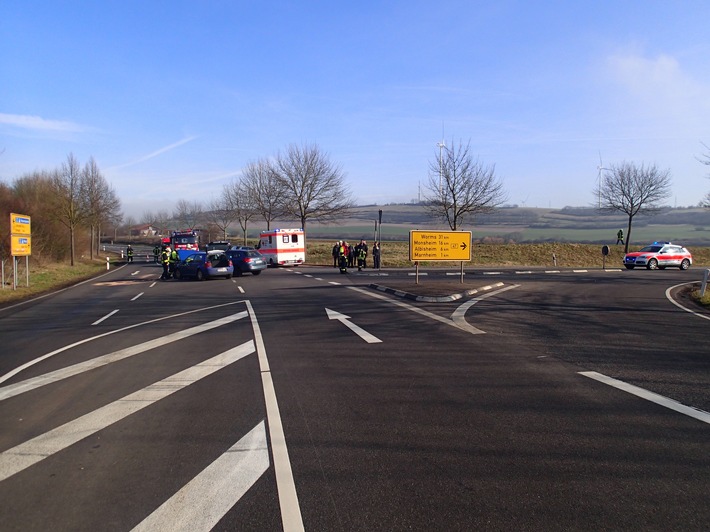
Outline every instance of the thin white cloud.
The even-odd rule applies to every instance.
[[[195,136],[190,136],[176,142],[161,148],[139,158],[135,160],[109,168],[109,170],[115,170],[135,165],[154,158],[160,155],[192,141],[199,137]]]
[[[707,111],[707,102],[710,97],[710,87],[695,76],[674,57],[668,54],[661,54],[653,58],[646,57],[636,52],[614,54],[607,61],[613,80],[636,102],[659,113],[682,113],[686,115],[694,115],[702,110]]]
[[[45,119],[38,116],[0,113],[0,124],[4,124],[30,130],[39,131],[79,132],[87,131],[88,128],[79,124],[67,121]]]

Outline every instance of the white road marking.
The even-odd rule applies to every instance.
[[[265,425],[263,421],[176,493],[132,530],[137,531],[184,531],[211,530],[220,520],[267,470],[270,464]]]
[[[335,320],[339,321],[368,343],[381,343],[382,341],[378,338],[350,321],[351,317],[333,310],[326,308],[325,309],[329,320]]]
[[[460,328],[468,331],[473,334],[485,334],[485,332],[469,324],[465,319],[465,315],[468,309],[478,302],[487,298],[517,287],[521,285],[511,285],[495,291],[487,293],[472,299],[461,305],[452,313],[451,318],[454,323]]]
[[[247,316],[247,312],[243,311],[238,313],[204,324],[180,331],[111,353],[80,363],[4,387],[0,389],[0,401],[60,380],[121,360],[167,344],[183,339],[198,333],[216,328]],[[57,350],[32,362],[36,362],[45,359],[61,350]]]
[[[103,317],[96,321],[91,324],[92,325],[96,325],[101,323],[118,312],[119,312],[119,309],[117,309],[112,311]]]
[[[254,342],[251,341],[229,350],[140,390],[14,447],[0,454],[0,482],[5,479],[91,435],[168,396],[254,352]]]
[[[250,301],[245,301],[251,319],[261,373],[270,439],[282,519],[282,526],[284,531],[289,532],[293,531],[298,532],[304,531],[304,527],[297,493],[281,418],[265,347],[257,318]]]
[[[598,381],[654,403],[709,424],[710,424],[710,413],[691,407],[682,404],[677,401],[644,389],[604,375],[593,371],[579,372],[579,374]]]
[[[158,283],[155,281],[153,282],[149,285],[149,287],[153,287]]]
[[[693,284],[696,282],[690,282],[686,283],[682,283],[671,287],[666,290],[665,293],[666,296],[669,301],[681,309],[694,315],[701,318],[710,320],[710,316],[703,314],[697,312],[684,306],[678,302],[674,300],[671,296],[671,291],[676,288],[685,285],[689,284]]]
[[[131,276],[133,276],[137,275],[140,271],[141,270],[136,270],[138,271],[133,271],[135,272],[131,273]]]
[[[131,299],[131,301],[134,301],[141,297],[143,294],[144,296],[144,292],[142,292],[140,293]]]

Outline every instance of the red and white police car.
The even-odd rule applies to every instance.
[[[668,242],[656,242],[643,248],[639,251],[626,254],[624,260],[624,264],[627,269],[633,269],[636,267],[645,267],[650,270],[659,269],[664,269],[671,266],[686,270],[692,265],[692,255],[685,247]]]

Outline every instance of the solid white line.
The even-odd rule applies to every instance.
[[[119,312],[119,309],[117,309],[112,311],[103,317],[91,324],[91,325],[95,325],[99,324],[110,317]]]
[[[468,309],[480,301],[517,287],[521,285],[511,285],[495,291],[487,293],[466,302],[461,305],[452,313],[451,318],[453,322],[457,324],[457,326],[464,330],[468,330],[471,334],[485,334],[485,332],[469,324],[465,319],[465,315]]]
[[[246,435],[176,493],[132,530],[137,531],[184,531],[211,530],[219,521],[259,479],[266,471],[270,465],[265,426],[263,420]]]
[[[710,424],[710,413],[691,407],[682,404],[677,401],[644,389],[592,371],[587,372],[579,372],[579,374],[632,394],[636,396],[647,400],[685,415]]]
[[[20,366],[0,377],[0,384],[8,380],[25,369],[34,365],[48,358],[72,348],[97,339],[114,334],[123,332],[134,328],[182,316],[237,304],[240,304],[244,301],[234,301],[228,303],[197,309],[142,322],[138,323],[81,340],[58,349],[28,362]]]
[[[247,312],[243,311],[223,318],[174,333],[89,360],[7,386],[0,389],[0,401],[67,378],[144,352],[191,336],[195,334],[216,328],[247,316]],[[46,354],[33,362],[47,358]],[[54,351],[51,355],[60,351]]]
[[[682,283],[671,287],[666,290],[665,293],[666,296],[669,301],[681,309],[694,315],[701,318],[710,320],[710,316],[699,313],[682,305],[676,301],[671,297],[671,291],[676,288],[685,285],[689,284],[693,284],[696,282],[690,282],[686,283]]]
[[[103,277],[112,274],[114,270],[115,272],[127,266],[125,264],[115,268],[113,271],[107,271],[107,272],[97,276],[80,282],[68,287],[44,294],[40,296],[31,299],[25,300],[10,306],[4,307],[0,310],[2,312],[12,309],[19,306],[39,300],[62,292],[68,290],[75,288],[84,284],[93,282]]]
[[[77,442],[174,393],[240,359],[254,352],[254,342],[251,341],[229,350],[120,399],[8,450],[0,454],[0,482],[5,479],[64,449]]]
[[[299,532],[303,531],[304,527],[297,494],[282,423],[265,347],[259,325],[251,303],[247,299],[245,303],[251,318],[256,344],[256,348],[260,365],[268,425],[277,484],[277,488],[282,519],[283,530],[288,532],[293,531]]]
[[[143,294],[144,296],[144,292],[142,292],[140,293],[131,299],[131,301],[134,301],[141,297]]]

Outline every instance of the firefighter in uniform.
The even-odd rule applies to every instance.
[[[166,280],[170,278],[169,267],[170,251],[171,251],[169,246],[162,250],[161,255],[161,263],[163,268],[163,272],[160,279],[162,280]]]
[[[179,256],[178,255],[177,250],[173,249],[170,253],[169,258],[169,277],[174,277],[174,274],[179,260]]]
[[[127,257],[127,262],[133,262],[133,253],[134,253],[132,248],[130,244],[129,246],[128,244],[126,253]]]
[[[343,274],[347,273],[347,268],[348,262],[346,246],[347,246],[347,243],[341,241],[338,251],[338,260],[340,273]]]
[[[159,256],[160,258],[160,248],[157,244],[153,249],[153,253],[154,261],[156,264],[160,263]]]

